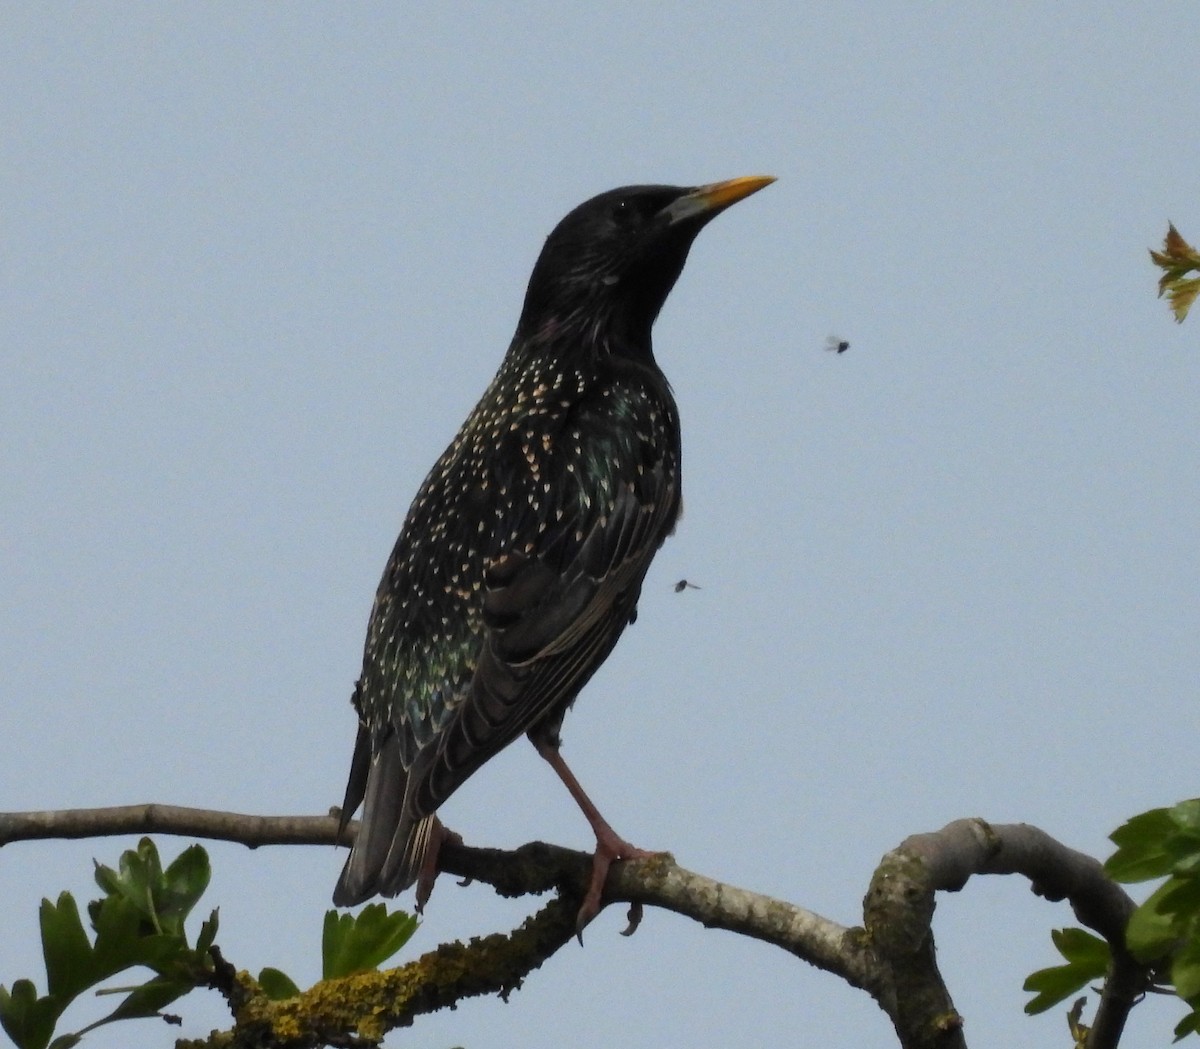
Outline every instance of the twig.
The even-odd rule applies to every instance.
[[[156,833],[235,842],[254,848],[264,845],[306,845],[351,844],[357,831],[357,823],[351,823],[339,842],[337,816],[260,816],[151,803],[103,808],[0,813],[0,847],[17,841],[45,839],[76,839],[119,835]]]

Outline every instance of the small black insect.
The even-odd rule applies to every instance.
[[[679,593],[687,589],[701,589],[701,587],[695,584],[690,582],[686,579],[682,579],[674,584],[674,592]]]
[[[850,343],[835,335],[829,335],[826,340],[825,350],[840,354],[844,352],[850,347]]]

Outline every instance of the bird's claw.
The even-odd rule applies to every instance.
[[[423,915],[425,907],[432,893],[433,886],[436,879],[436,872],[430,877],[426,878],[423,873],[419,879],[416,886],[414,907],[415,911],[418,915]]]
[[[592,875],[576,920],[576,936],[582,946],[582,930],[594,919],[601,909],[602,895],[611,865],[615,862],[648,858],[662,854],[640,849],[614,836],[612,840],[599,841],[593,859]],[[641,903],[632,903],[628,913],[629,926],[621,933],[626,936],[632,935],[641,921],[643,910]]]
[[[622,930],[621,935],[627,937],[631,936],[635,933],[641,922],[644,915],[644,910],[643,905],[639,902],[635,902],[630,904],[627,914],[627,918],[628,924],[626,929]]]

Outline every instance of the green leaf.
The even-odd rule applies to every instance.
[[[1162,894],[1157,906],[1162,913],[1173,916],[1180,932],[1185,932],[1188,924],[1200,911],[1200,878],[1174,875],[1161,886]]]
[[[154,910],[150,885],[154,872],[161,869],[156,850],[149,839],[142,838],[136,850],[127,850],[120,856],[118,866],[118,894],[127,899],[149,922],[154,920]]]
[[[26,979],[18,979],[13,984],[10,992],[0,984],[0,1024],[19,1049],[45,1049],[53,1032],[54,1026],[63,1008],[54,998],[48,996],[39,998],[34,984]]]
[[[1025,991],[1035,992],[1035,996],[1024,1007],[1026,1013],[1032,1015],[1042,1012],[1065,1000],[1092,981],[1104,978],[1111,958],[1107,942],[1076,927],[1052,931],[1052,941],[1069,964],[1039,970],[1028,977],[1023,986]]]
[[[1104,865],[1107,873],[1116,880],[1122,882],[1136,882],[1166,875],[1172,870],[1172,860],[1165,850],[1164,843],[1175,832],[1176,826],[1168,809],[1160,808],[1133,817],[1110,835],[1110,839],[1119,847]]]
[[[1200,798],[1181,802],[1170,808],[1170,815],[1173,822],[1182,830],[1191,830],[1200,836]]]
[[[183,851],[170,865],[162,877],[157,896],[158,912],[165,928],[182,936],[184,922],[208,886],[211,878],[211,866],[206,852],[200,845],[192,845]]]
[[[211,877],[211,867],[206,851],[199,845],[188,846],[164,872],[157,849],[149,838],[142,838],[135,850],[128,850],[121,855],[117,870],[96,863],[96,881],[109,897],[119,897],[131,904],[153,931],[183,937],[185,920],[209,884]],[[94,906],[90,911],[95,920],[96,910]]]
[[[198,935],[195,949],[197,954],[202,957],[206,955],[214,943],[219,924],[218,915],[219,909],[214,908],[209,917],[202,925]]]
[[[49,995],[61,999],[64,1007],[81,992],[106,975],[97,973],[92,946],[82,924],[76,902],[70,893],[62,892],[55,903],[43,898],[40,909],[39,918]]]
[[[1111,952],[1106,941],[1080,928],[1067,928],[1051,931],[1052,941],[1064,958],[1075,964],[1087,966],[1101,976],[1105,973],[1111,959]]]
[[[94,914],[93,922],[96,932],[94,955],[99,980],[133,966],[144,965],[157,971],[189,955],[183,936],[155,933],[143,918],[142,911],[125,896],[111,896],[102,901]]]
[[[410,939],[419,924],[416,917],[400,910],[389,915],[384,905],[379,903],[366,906],[357,916],[330,910],[325,915],[322,949],[323,959],[323,979],[337,978],[375,969],[393,955]]]
[[[1171,874],[1194,878],[1200,869],[1200,840],[1193,840],[1190,834],[1181,834],[1166,843],[1165,850],[1172,860]]]
[[[120,879],[115,871],[93,859],[94,869],[94,879],[105,895],[114,895],[120,893]]]
[[[136,862],[141,864],[141,881],[148,886],[158,884],[163,881],[163,872],[159,855],[155,843],[148,836],[140,839],[135,853],[126,852],[125,856],[129,857],[132,865],[136,856]]]
[[[156,976],[145,983],[131,990],[117,1008],[103,1018],[84,1028],[84,1033],[102,1025],[124,1019],[145,1018],[157,1016],[168,1005],[195,988],[195,984],[189,981],[160,976]]]
[[[56,1037],[50,1044],[49,1049],[73,1049],[82,1039],[80,1033],[69,1033]]]
[[[152,857],[145,855],[154,848],[148,839],[142,839],[138,852],[127,850],[121,854],[117,870],[96,863],[95,881],[106,893],[106,901],[96,901],[88,908],[94,924],[100,905],[110,899],[123,899],[132,907],[142,921],[155,931],[161,932],[155,912],[150,881],[152,870],[158,867],[156,851]]]
[[[1200,996],[1200,943],[1193,939],[1180,947],[1172,959],[1171,970],[1171,978],[1177,994],[1186,1001]]]
[[[1087,985],[1093,977],[1078,966],[1065,965],[1040,970],[1031,974],[1023,983],[1023,991],[1036,992],[1034,997],[1024,1005],[1024,1010],[1029,1016],[1041,1013],[1065,1000]]]
[[[1147,963],[1157,960],[1172,950],[1179,939],[1180,932],[1172,915],[1161,910],[1160,904],[1164,896],[1171,890],[1174,880],[1170,879],[1162,885],[1143,903],[1134,911],[1126,928],[1126,939],[1128,948],[1138,960]]]
[[[261,970],[257,979],[260,986],[268,998],[272,1000],[282,1000],[299,996],[301,992],[295,983],[284,973],[277,969],[268,967]]]
[[[1200,1034],[1200,1010],[1195,1010],[1187,1016],[1174,1028],[1175,1041],[1179,1041],[1187,1035],[1191,1033]]]

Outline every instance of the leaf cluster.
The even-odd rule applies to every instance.
[[[358,915],[342,914],[332,909],[325,913],[322,943],[323,979],[335,979],[376,969],[400,950],[409,940],[418,926],[417,916],[401,911],[390,913],[382,902],[366,906]],[[281,1000],[297,996],[302,992],[291,978],[276,968],[263,968],[258,977],[258,982],[265,995],[272,1000]]]
[[[164,1016],[162,1009],[197,987],[215,986],[214,944],[218,926],[217,909],[202,924],[194,945],[188,942],[184,924],[210,883],[211,869],[207,852],[199,845],[191,845],[164,869],[153,841],[143,837],[136,848],[122,853],[116,869],[96,863],[95,879],[104,895],[86,906],[91,932],[86,930],[73,895],[63,891],[55,902],[43,899],[39,914],[48,993],[39,996],[33,980],[17,979],[9,989],[0,984],[0,1025],[19,1049],[72,1049],[87,1032],[114,1021],[158,1016],[178,1023],[178,1018]],[[325,914],[322,948],[323,979],[333,979],[373,970],[393,956],[414,934],[419,920],[401,910],[390,914],[384,904],[372,904],[355,916],[331,910]],[[124,994],[119,1006],[81,1030],[54,1035],[63,1012],[85,992],[94,990],[97,995]],[[275,968],[264,968],[258,978],[259,988],[268,999],[281,1000],[302,994],[290,976]],[[100,985],[128,969],[149,968],[151,977],[138,985],[100,989]]]
[[[1149,251],[1154,264],[1164,271],[1159,283],[1159,297],[1166,296],[1178,323],[1182,323],[1200,291],[1200,277],[1188,277],[1189,273],[1200,272],[1200,253],[1181,236],[1173,225],[1169,224],[1162,251]]]
[[[1110,836],[1117,849],[1104,866],[1115,880],[1126,883],[1165,879],[1133,913],[1126,930],[1126,947],[1138,961],[1153,966],[1160,983],[1171,988],[1189,1007],[1189,1012],[1175,1028],[1176,1040],[1200,1032],[1200,799],[1192,799],[1168,808],[1153,809],[1132,818]],[[1073,995],[1090,982],[1105,978],[1112,960],[1108,943],[1079,928],[1055,930],[1051,939],[1066,963],[1033,973],[1025,982],[1025,989],[1036,993],[1024,1009],[1031,1014],[1041,1012]]]
[[[1165,879],[1132,915],[1126,934],[1128,948],[1140,962],[1155,964],[1163,978],[1190,1007],[1190,1011],[1175,1029],[1177,1039],[1189,1034],[1200,1034],[1200,799],[1194,799],[1166,808],[1152,810],[1131,819],[1111,836],[1118,849],[1105,865],[1109,873],[1118,881],[1135,882],[1159,878]]]
[[[96,863],[95,880],[105,895],[87,906],[92,935],[85,930],[76,902],[69,892],[62,892],[55,903],[43,898],[39,915],[48,992],[40,997],[32,980],[17,979],[10,990],[0,984],[0,1024],[19,1049],[71,1049],[87,1031],[118,1020],[161,1015],[165,1007],[195,987],[206,983],[211,973],[209,951],[219,926],[215,909],[203,924],[194,946],[188,944],[183,924],[209,883],[211,872],[207,854],[198,844],[186,849],[164,870],[152,840],[143,837],[136,849],[122,853],[117,870]],[[60,1016],[78,996],[130,968],[148,967],[154,975],[141,984],[100,992],[125,995],[119,1005],[104,1017],[78,1031],[53,1037]]]

